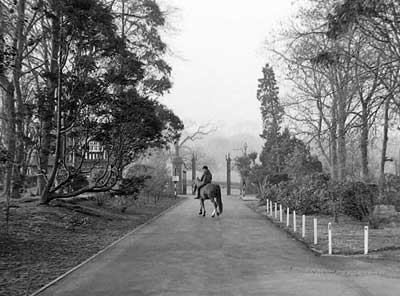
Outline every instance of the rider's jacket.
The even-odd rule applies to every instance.
[[[210,171],[209,170],[205,170],[205,171],[202,176],[201,179],[201,181],[204,183],[202,184],[207,184],[212,182],[212,175]]]

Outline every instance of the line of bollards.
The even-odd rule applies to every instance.
[[[274,219],[278,219],[278,205],[279,207],[279,222],[283,224],[283,209],[282,205],[275,202],[274,204],[271,200],[267,199],[267,203],[266,212]],[[328,255],[332,255],[333,252],[332,223],[328,223]],[[369,250],[369,227],[365,225],[364,230],[364,254],[367,255]],[[318,244],[318,222],[317,218],[313,218],[313,244],[316,245]],[[302,215],[301,224],[301,237],[304,239],[306,236],[306,215]],[[296,233],[297,231],[297,224],[296,211],[294,210],[292,211],[293,221],[293,232]],[[286,209],[286,227],[289,228],[290,226],[290,210],[288,206]]]

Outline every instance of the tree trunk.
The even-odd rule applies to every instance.
[[[384,202],[385,180],[385,165],[387,158],[386,156],[388,139],[389,119],[390,98],[387,98],[385,103],[384,112],[384,119],[383,132],[382,149],[380,167],[379,188],[379,198],[380,202]]]
[[[3,128],[4,141],[7,151],[7,160],[5,170],[5,175],[3,195],[9,197],[11,193],[11,189],[13,169],[13,162],[14,160],[16,143],[15,138],[15,110],[14,87],[12,83],[7,76],[7,70],[5,64],[4,53],[6,44],[4,36],[6,28],[3,15],[5,12],[2,10],[4,9],[2,5],[0,5],[0,83],[5,92],[4,98],[2,103],[4,108],[4,121]]]
[[[41,143],[40,160],[40,164],[39,164],[41,176],[39,184],[39,189],[41,197],[41,204],[47,204],[50,200],[50,190],[55,178],[52,173],[56,173],[59,155],[55,155],[52,165],[53,165],[52,172],[49,180],[46,182],[46,177],[48,173],[49,165],[49,156],[51,151],[52,141],[52,132],[54,129],[53,119],[55,111],[55,102],[56,90],[59,83],[58,79],[54,79],[54,77],[60,78],[59,71],[59,56],[61,55],[60,48],[60,9],[57,2],[53,2],[52,9],[56,16],[52,20],[52,39],[51,43],[50,76],[47,80],[47,89],[48,89],[45,100],[46,107],[46,111],[42,118]],[[60,150],[59,144],[60,138],[60,130],[57,126],[56,152]],[[57,125],[61,118],[60,116],[57,116]],[[58,108],[58,114],[60,113],[60,109]]]
[[[362,126],[360,142],[361,158],[361,177],[364,182],[367,182],[369,179],[368,158],[368,151],[369,129],[368,112],[367,107],[367,103],[362,103],[362,115],[361,113]]]
[[[338,181],[344,181],[346,177],[346,132],[345,128],[346,114],[346,100],[343,94],[339,94],[338,110],[337,114],[338,124],[338,133],[337,144],[338,150],[337,148],[338,154]]]
[[[17,9],[18,13],[18,17],[14,41],[14,46],[17,51],[14,59],[13,76],[13,83],[15,95],[16,109],[16,117],[15,121],[16,129],[16,142],[15,161],[13,178],[12,195],[13,198],[20,198],[20,192],[23,187],[24,180],[22,172],[23,163],[25,158],[24,151],[24,117],[25,111],[20,82],[22,74],[22,63],[25,40],[23,32],[24,32],[25,22],[25,0],[18,1]]]
[[[50,72],[46,81],[47,89],[46,97],[44,99],[43,113],[40,119],[41,119],[42,126],[40,136],[41,140],[39,157],[39,167],[41,176],[38,181],[38,191],[42,198],[41,203],[48,203],[47,197],[49,192],[45,193],[44,192],[48,182],[46,181],[49,168],[49,158],[52,148],[52,144],[53,140],[52,133],[54,129],[54,124],[53,122],[55,110],[55,98],[58,80],[53,77],[58,77],[58,62],[60,42],[59,43],[60,35],[60,24],[58,3],[54,1],[52,4],[52,10],[56,15],[56,17],[52,18],[51,31],[52,37],[51,44],[49,72]],[[53,167],[56,162],[56,159],[53,160]]]
[[[337,103],[335,97],[333,100],[333,104],[331,110],[331,114],[332,118],[330,130],[330,139],[331,169],[331,177],[333,181],[337,181],[338,179],[338,161],[337,140],[337,113],[336,115],[337,109]]]
[[[15,114],[14,95],[13,96],[14,91],[13,86],[10,82],[6,90],[5,102],[4,106],[6,117],[6,122],[5,141],[7,152],[7,159],[5,173],[4,190],[3,192],[4,196],[11,196],[12,190],[11,185],[12,187],[13,169],[14,165],[13,163],[15,155],[16,142],[15,137]]]

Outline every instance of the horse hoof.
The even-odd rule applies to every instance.
[[[217,216],[221,215],[219,214],[221,213],[217,213]]]

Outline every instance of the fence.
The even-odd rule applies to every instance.
[[[329,224],[324,226],[318,224],[318,219],[316,218],[310,219],[310,216],[302,215],[301,218],[301,230],[300,234],[301,239],[305,240],[307,239],[311,241],[313,245],[318,245],[319,239],[318,235],[318,231],[319,227],[327,227],[327,243],[328,255],[333,255],[334,230],[331,223],[327,223]],[[286,220],[285,227],[290,230],[295,234],[299,233],[297,225],[298,221],[296,211],[292,211],[287,207],[285,210],[282,205],[267,199],[266,208],[267,215],[275,222],[283,225],[285,220]],[[364,232],[363,239],[363,254],[367,255],[369,251],[369,226],[365,226],[359,230]],[[311,231],[306,232],[311,227],[306,227],[307,223],[312,223]],[[286,215],[286,219],[282,216]],[[279,207],[279,213],[277,212]]]

